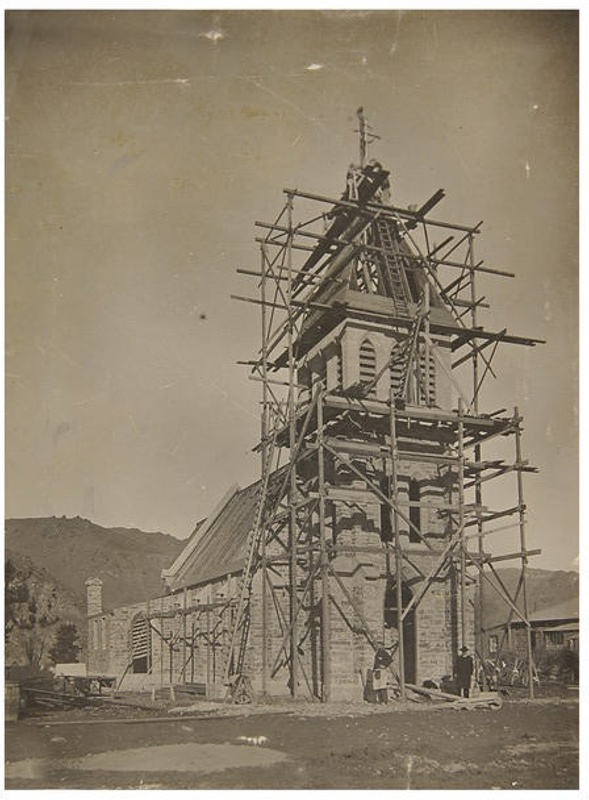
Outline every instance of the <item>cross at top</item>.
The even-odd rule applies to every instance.
[[[357,109],[358,125],[357,133],[359,134],[359,145],[360,167],[362,168],[366,165],[367,159],[368,145],[377,139],[382,138],[372,132],[372,126],[369,125],[366,119],[364,109],[362,106]]]

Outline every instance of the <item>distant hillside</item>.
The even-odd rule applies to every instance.
[[[182,548],[184,543],[172,536],[159,533],[146,533],[135,529],[102,527],[82,518],[48,518],[10,519],[6,521],[5,547],[7,551],[29,558],[36,567],[45,571],[58,586],[73,594],[81,611],[85,614],[85,581],[90,577],[100,577],[103,582],[103,596],[105,609],[138,602],[162,593],[161,569],[170,565]]]
[[[526,583],[529,613],[579,596],[579,573],[572,571],[555,571],[529,568],[527,572]],[[484,627],[488,628],[506,621],[509,614],[509,608],[501,599],[495,590],[486,583],[484,590],[484,600],[483,623]],[[512,595],[516,587],[520,574],[520,570],[513,568],[498,570],[499,576]]]
[[[85,582],[90,576],[103,579],[103,596],[105,610],[157,597],[162,593],[161,569],[171,565],[185,543],[163,533],[145,533],[136,529],[104,528],[80,517],[72,518],[53,518],[11,519],[6,521],[5,554],[19,566],[30,569],[31,575],[27,582],[35,585],[42,595],[55,597],[56,610],[62,621],[79,622],[84,633],[85,603]],[[527,583],[530,612],[577,597],[579,590],[579,575],[575,572],[529,569]],[[510,610],[487,583],[484,592],[484,628],[505,622]],[[519,577],[519,569],[498,570],[501,579],[513,594]]]
[[[5,554],[5,562],[10,561],[14,569],[12,573],[13,583],[26,585],[27,596],[19,606],[14,615],[21,620],[25,618],[22,613],[30,601],[35,605],[37,619],[45,615],[45,622],[21,629],[10,621],[12,616],[6,606],[5,643],[5,661],[6,665],[31,663],[39,659],[41,663],[46,664],[49,650],[53,642],[56,630],[62,623],[74,623],[77,629],[80,644],[84,653],[86,633],[85,611],[77,596],[67,588],[60,584],[44,569],[38,566],[28,557],[6,549]]]
[[[32,559],[6,547],[5,552],[5,561],[10,560],[21,575],[26,576],[27,583],[36,596],[40,594],[53,595],[56,601],[55,610],[61,619],[77,623],[83,621],[85,617],[85,609],[80,608],[79,596],[60,583],[45,569],[34,563]]]

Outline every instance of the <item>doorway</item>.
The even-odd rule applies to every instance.
[[[415,684],[417,676],[416,618],[414,606],[403,620],[404,668],[405,682]],[[384,603],[384,628],[398,630],[397,592],[397,587],[395,579],[390,579],[387,584]],[[403,582],[402,587],[402,606],[404,610],[407,606],[413,595],[410,589]]]

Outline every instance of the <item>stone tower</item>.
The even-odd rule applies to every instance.
[[[344,266],[330,270],[314,301],[319,308],[306,320],[297,354],[299,384],[310,388],[320,382],[324,387],[324,487],[327,535],[332,555],[332,607],[330,633],[332,698],[357,696],[358,676],[371,666],[375,640],[398,648],[398,600],[403,610],[410,606],[403,623],[403,679],[411,684],[452,674],[454,655],[462,638],[457,564],[448,563],[418,602],[415,597],[424,578],[434,570],[453,528],[448,512],[457,495],[457,473],[448,457],[455,435],[441,420],[453,410],[449,337],[437,329],[452,325],[452,317],[408,242],[404,221],[391,217],[377,218],[366,225],[366,217],[353,209],[336,212],[336,221],[346,239],[361,219],[363,226],[361,254],[352,256]],[[375,163],[348,175],[352,195],[361,196],[377,185],[375,201],[383,201],[389,175]],[[316,464],[302,460],[298,473],[308,490],[320,492]],[[469,604],[463,624],[468,645],[473,646],[473,611]],[[395,557],[395,537],[401,552]],[[352,629],[364,626],[362,634]]]
[[[291,316],[286,328],[287,347],[272,360],[271,369],[288,369],[291,377],[284,412],[274,410],[263,420],[265,450],[288,448],[290,468],[267,474],[267,496],[280,484],[281,488],[265,506],[264,552],[254,546],[253,559],[266,559],[266,578],[252,577],[249,604],[247,668],[259,683],[266,668],[265,689],[287,685],[293,693],[306,690],[325,699],[358,698],[379,641],[396,651],[396,675],[403,685],[451,675],[457,646],[473,640],[473,610],[467,602],[469,587],[456,559],[437,565],[458,523],[451,513],[457,502],[456,432],[460,423],[453,407],[449,334],[454,320],[417,251],[410,244],[412,223],[388,209],[388,173],[375,162],[350,169],[343,199],[326,216],[329,226],[299,270],[287,279]],[[268,601],[262,613],[264,582],[270,583],[274,602],[284,602],[281,625],[273,624]],[[266,393],[265,410],[273,406]]]
[[[249,539],[243,579],[231,627],[226,674],[247,672],[262,692],[284,690],[329,699],[358,698],[381,641],[395,653],[391,673],[403,693],[405,686],[452,676],[459,647],[481,642],[482,584],[489,580],[486,570],[495,560],[520,559],[524,587],[527,552],[521,473],[534,470],[521,457],[521,417],[479,411],[480,391],[499,343],[533,345],[540,341],[485,330],[477,317],[484,300],[477,295],[475,278],[479,271],[508,275],[475,263],[473,242],[480,228],[433,220],[428,215],[445,195],[440,189],[418,209],[392,205],[388,173],[379,163],[363,159],[360,166],[351,165],[340,200],[285,188],[286,204],[274,223],[256,223],[269,232],[261,241],[261,271],[248,273],[259,278],[262,312],[262,346],[252,365],[253,377],[263,385],[261,455],[258,514]],[[485,548],[489,523],[518,514],[519,551],[494,557]],[[518,500],[505,509],[491,512],[483,505],[482,483],[515,472]],[[488,443],[513,434],[515,462],[481,456]],[[512,596],[496,583],[492,588],[521,620],[527,616],[525,590]],[[301,221],[295,215],[295,201],[322,209]]]

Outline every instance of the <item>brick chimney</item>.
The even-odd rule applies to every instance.
[[[102,596],[102,580],[99,578],[93,577],[95,578],[89,578],[85,583],[87,590],[87,616],[89,617],[103,613]]]

